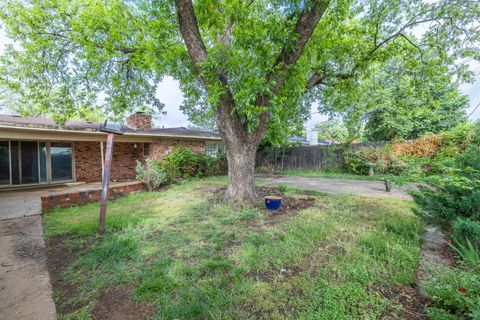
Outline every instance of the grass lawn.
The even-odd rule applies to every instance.
[[[225,177],[188,181],[157,193],[140,193],[109,203],[106,235],[102,238],[96,234],[99,205],[95,204],[54,211],[43,216],[46,240],[51,254],[60,247],[66,252],[63,268],[50,270],[55,276],[54,287],[58,310],[64,319],[92,319],[108,292],[116,293],[117,288],[127,288],[136,303],[150,309],[143,317],[151,316],[155,319],[331,319],[417,318],[412,313],[416,308],[416,274],[420,251],[420,237],[423,227],[422,222],[412,212],[411,203],[393,200],[344,196],[307,195],[314,198],[313,206],[303,210],[276,215],[259,209],[239,209],[211,200],[220,194],[219,189],[225,185]],[[285,196],[293,198],[307,198],[300,191],[287,190]]]
[[[293,176],[312,177],[322,178],[343,179],[363,180],[376,181],[383,180],[385,176],[379,175],[375,175],[371,176],[367,175],[360,175],[349,173],[337,171],[308,170],[302,169],[286,169],[278,172],[278,174],[285,175]]]

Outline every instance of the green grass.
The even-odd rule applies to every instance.
[[[291,176],[314,177],[320,178],[343,179],[365,180],[374,181],[383,180],[385,176],[381,175],[375,175],[371,176],[365,175],[360,175],[343,172],[337,171],[308,170],[302,169],[288,169],[282,170],[277,172],[278,174]]]
[[[65,246],[78,254],[78,258],[63,275],[66,281],[76,286],[77,294],[72,300],[65,302],[78,308],[83,316],[105,287],[129,283],[134,286],[134,299],[151,303],[156,309],[155,319],[329,319],[382,318],[385,314],[402,316],[402,305],[393,297],[382,296],[378,289],[383,287],[382,293],[400,286],[414,284],[420,251],[420,234],[423,228],[421,221],[412,213],[411,203],[392,200],[346,196],[314,195],[316,205],[292,215],[273,216],[262,210],[235,207],[210,202],[218,187],[225,184],[224,177],[190,181],[158,193],[137,194],[109,203],[107,218],[107,234],[102,238],[96,235],[99,205],[91,205],[54,211],[44,216],[45,236],[53,242],[58,235],[71,235]],[[303,197],[298,191],[287,189],[288,196]]]

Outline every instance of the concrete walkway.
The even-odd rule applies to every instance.
[[[47,257],[43,234],[41,215],[0,220],[0,320],[56,320],[56,311],[52,296],[52,290],[47,265]],[[1,198],[0,211],[4,210],[5,202]]]
[[[385,185],[383,181],[369,181],[359,180],[341,179],[319,178],[314,178],[294,176],[274,176],[267,178],[267,185],[276,186],[280,184],[284,184],[295,188],[314,191],[331,194],[348,194],[365,196],[395,198],[405,200],[410,200],[411,198],[408,194],[405,188],[392,188],[392,192],[385,192]]]
[[[41,194],[36,191],[19,191],[12,192],[0,192],[0,220],[17,218],[21,217],[39,215],[41,212]]]

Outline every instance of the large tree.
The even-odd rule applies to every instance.
[[[389,141],[395,139],[415,139],[428,133],[437,133],[454,127],[467,119],[465,109],[468,103],[468,98],[459,91],[459,80],[454,71],[432,59],[423,62],[414,55],[403,54],[389,58],[386,65],[371,71],[368,76],[358,80],[353,90],[331,90],[330,94],[324,97],[321,112],[342,116],[350,132],[357,133],[353,138],[359,138],[360,131],[355,128],[364,125],[363,137],[370,141]],[[423,56],[436,53],[424,49]]]
[[[15,91],[19,101],[66,116],[75,113],[78,106],[94,108],[101,106],[107,112],[119,114],[133,107],[162,109],[155,95],[156,84],[167,74],[179,80],[186,98],[183,109],[189,114],[209,113],[213,115],[227,148],[230,181],[224,199],[233,202],[255,201],[254,166],[257,147],[268,129],[278,131],[308,114],[310,102],[321,99],[327,89],[347,90],[353,87],[358,79],[368,75],[371,66],[380,65],[401,48],[412,45],[420,53],[423,47],[435,47],[438,53],[436,58],[445,65],[460,57],[477,55],[479,5],[476,1],[454,0],[429,1],[415,0],[333,0],[269,1],[241,0],[139,0],[135,1],[123,0],[7,0],[2,2],[0,14],[8,35],[16,41],[16,46],[8,47],[1,63],[1,77],[9,89]],[[418,40],[411,35],[415,28],[422,30],[423,36]]]

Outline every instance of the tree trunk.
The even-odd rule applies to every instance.
[[[228,177],[228,186],[224,197],[224,201],[230,203],[255,203],[257,199],[255,189],[255,164],[257,145],[247,145],[243,143],[237,138],[237,143],[227,143]]]
[[[215,114],[218,127],[227,151],[228,173],[228,186],[223,200],[228,203],[251,204],[256,202],[255,181],[255,167],[256,153],[260,142],[267,129],[269,114],[265,112],[260,117],[260,123],[253,132],[249,132],[246,124],[240,120],[240,118],[233,108],[234,104],[232,95],[227,94],[220,99],[220,104],[217,108]]]

